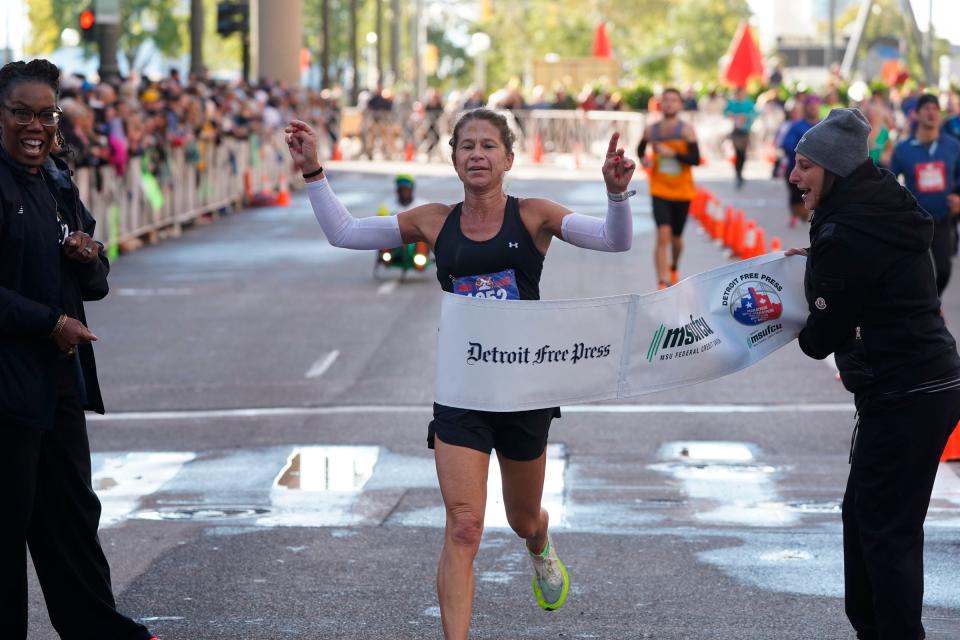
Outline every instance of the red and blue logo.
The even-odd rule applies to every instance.
[[[505,300],[519,300],[520,296],[514,269],[509,269],[495,273],[461,277],[453,279],[453,292],[457,294],[472,297]]]
[[[780,297],[774,289],[767,284],[757,281],[745,282],[734,291],[730,306],[731,312],[735,320],[745,325],[754,326],[780,318],[783,310],[783,305]]]

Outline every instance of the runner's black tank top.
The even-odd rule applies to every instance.
[[[520,300],[540,300],[539,284],[544,259],[524,225],[520,216],[518,199],[508,195],[501,228],[493,238],[479,242],[467,238],[462,232],[460,223],[463,203],[457,204],[447,217],[434,245],[434,252],[437,277],[444,291],[453,292],[453,282],[456,278],[495,273],[510,269],[515,272]]]

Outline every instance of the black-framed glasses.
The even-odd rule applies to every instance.
[[[7,105],[2,105],[13,114],[15,123],[22,126],[26,126],[31,124],[36,117],[41,125],[48,127],[54,127],[58,125],[62,112],[58,109],[36,112],[30,109],[19,107],[14,108]]]

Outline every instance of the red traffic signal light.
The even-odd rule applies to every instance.
[[[90,9],[86,9],[81,12],[79,16],[79,23],[82,40],[87,43],[94,43],[96,40],[96,17],[94,11]]]
[[[82,11],[79,18],[79,23],[80,27],[83,31],[87,31],[93,28],[95,24],[95,15],[93,10],[87,9]]]

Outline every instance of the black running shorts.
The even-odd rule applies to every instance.
[[[552,408],[513,412],[486,412],[454,408],[434,403],[434,418],[428,426],[428,447],[433,449],[435,437],[450,445],[466,447],[488,454],[494,449],[506,458],[517,461],[527,461],[537,459],[545,450],[551,421],[560,415],[560,408]]]
[[[652,198],[654,219],[657,226],[669,225],[671,227],[672,235],[678,237],[682,235],[689,211],[690,201],[681,201],[669,200],[653,196]]]

